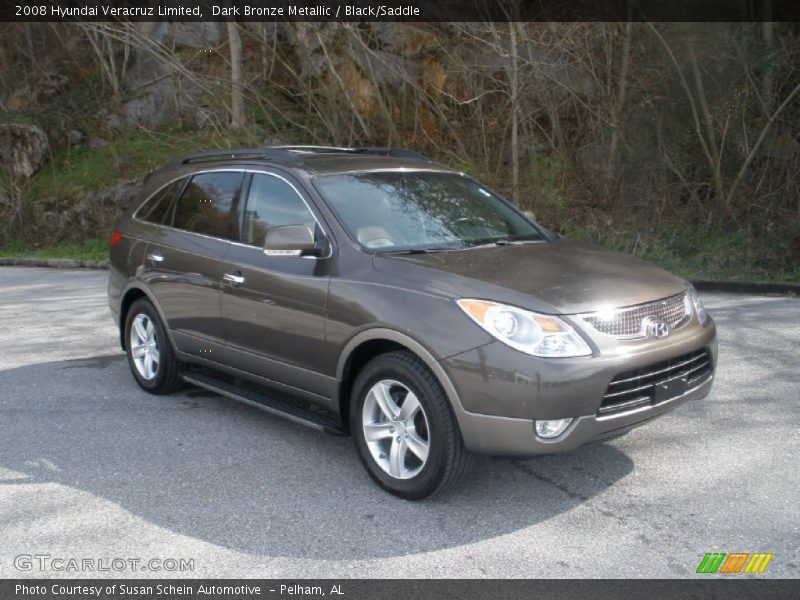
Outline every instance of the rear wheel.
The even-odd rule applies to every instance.
[[[437,380],[425,365],[410,352],[391,352],[377,357],[366,365],[356,379],[351,402],[351,427],[359,455],[371,477],[386,490],[398,496],[412,500],[418,500],[443,491],[457,483],[463,475],[470,461],[448,401]]]
[[[156,394],[168,394],[180,387],[183,383],[180,374],[180,364],[174,354],[165,329],[155,309],[149,300],[141,299],[132,304],[126,317],[125,326],[126,353],[131,370],[138,384],[148,392]]]

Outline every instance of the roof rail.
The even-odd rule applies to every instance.
[[[354,149],[355,153],[372,154],[385,155],[416,160],[422,160],[428,162],[433,162],[429,158],[415,151],[409,149],[394,147],[363,147]]]
[[[277,146],[258,148],[237,148],[203,151],[176,158],[165,165],[170,167],[203,162],[244,159],[253,159],[272,160],[292,164],[302,164],[302,154],[316,154],[335,153],[383,155],[432,162],[430,159],[417,152],[403,148],[385,147],[359,147],[355,148],[328,146],[297,145],[295,146]]]
[[[392,156],[430,162],[432,161],[423,155],[415,151],[403,148],[391,147],[345,147],[325,146],[303,145],[295,145],[291,146],[276,146],[275,149],[287,150],[302,153],[319,154],[330,153],[369,154]]]
[[[295,153],[279,148],[268,148],[236,148],[206,151],[195,153],[177,158],[167,164],[170,166],[220,160],[232,160],[244,158],[275,160],[292,163],[298,163],[302,161]]]
[[[300,153],[308,153],[312,154],[319,153],[343,153],[352,152],[353,148],[332,146],[310,145],[284,145],[280,146],[273,146],[272,148]]]

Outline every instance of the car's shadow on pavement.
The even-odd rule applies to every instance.
[[[0,419],[0,467],[25,475],[2,481],[0,485],[54,482],[115,503],[138,518],[181,535],[250,554],[336,560],[399,556],[451,548],[502,536],[543,522],[587,502],[605,513],[598,495],[632,471],[633,461],[611,444],[594,444],[568,454],[523,461],[480,458],[461,486],[444,496],[417,503],[400,500],[382,491],[370,480],[358,460],[351,439],[324,435],[194,387],[166,397],[147,395],[135,385],[122,355],[21,367],[0,372],[5,418]]]

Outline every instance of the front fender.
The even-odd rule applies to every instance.
[[[398,344],[406,348],[424,362],[434,375],[444,391],[451,406],[466,444],[470,447],[474,446],[473,441],[476,437],[475,422],[471,415],[464,408],[455,386],[440,362],[423,344],[405,333],[396,330],[383,327],[377,327],[359,332],[349,340],[342,351],[337,369],[337,378],[341,381],[344,376],[348,359],[357,348],[364,343],[374,340],[387,340]]]

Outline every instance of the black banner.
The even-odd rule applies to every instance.
[[[169,0],[134,2],[130,1],[13,0],[0,6],[0,21],[11,22],[125,21],[222,21],[233,19],[240,21],[423,21],[437,22],[458,21],[636,21],[669,22],[680,21],[726,22],[745,21],[800,21],[800,3],[796,0],[343,0],[251,0],[233,2],[224,0]]]
[[[650,600],[654,598],[741,599],[763,600],[796,598],[797,581],[783,580],[755,580],[738,577],[729,579],[667,580],[356,580],[268,580],[261,579],[221,580],[0,580],[0,597],[4,600],[112,600],[153,599],[170,600],[268,600],[325,598],[347,600],[440,600],[444,598],[491,600],[579,599],[606,600]]]

